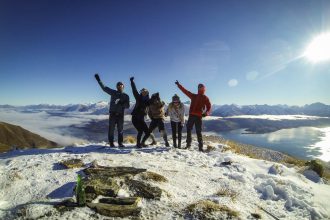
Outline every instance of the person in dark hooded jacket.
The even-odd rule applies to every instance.
[[[132,90],[136,103],[133,110],[131,114],[132,116],[132,123],[137,130],[138,131],[137,138],[137,143],[136,147],[140,148],[141,147],[146,146],[145,141],[141,142],[141,139],[144,132],[145,137],[150,135],[153,141],[151,144],[156,144],[155,140],[154,135],[149,133],[148,127],[144,119],[147,114],[148,110],[148,106],[150,101],[149,97],[149,93],[147,89],[143,88],[139,93],[137,89],[134,81],[134,77],[130,78]]]
[[[112,89],[104,85],[101,80],[98,74],[96,72],[95,77],[102,90],[111,96],[110,102],[109,113],[109,123],[108,138],[110,147],[115,147],[114,142],[114,133],[115,127],[117,124],[118,137],[118,141],[119,147],[124,147],[123,142],[123,134],[124,114],[124,110],[129,107],[129,97],[126,93],[122,92],[124,91],[124,85],[122,82],[118,82],[116,86],[117,90]]]
[[[203,151],[202,127],[202,117],[208,116],[210,114],[211,110],[211,104],[208,97],[205,94],[205,87],[203,84],[199,84],[198,87],[198,94],[191,93],[191,92],[187,90],[177,81],[175,83],[181,91],[191,99],[191,101],[188,120],[187,123],[187,142],[186,140],[187,145],[186,148],[190,148],[191,146],[192,139],[191,138],[191,132],[194,125],[195,125],[196,132],[199,145],[199,151]]]

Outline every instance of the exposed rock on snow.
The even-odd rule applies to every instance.
[[[99,195],[114,197],[116,197],[120,189],[119,185],[118,185],[116,180],[114,179],[102,176],[96,176],[94,175],[89,177],[84,181],[84,185],[86,194],[86,200],[89,201],[93,200]]]
[[[152,186],[149,184],[141,181],[135,180],[130,180],[128,184],[130,188],[135,194],[137,196],[149,199],[153,199],[160,200],[160,199],[162,195],[162,190],[158,187]]]
[[[136,197],[131,197],[129,198],[106,198],[100,199],[100,203],[87,203],[87,206],[95,210],[102,215],[108,216],[111,217],[117,217],[138,216],[141,211],[141,207],[139,207],[140,198]]]
[[[269,172],[267,173],[277,175],[282,173],[283,172],[280,165],[276,164],[274,164],[269,168]]]
[[[80,168],[84,166],[84,165],[81,159],[71,159],[63,161],[62,162],[61,160],[60,165],[62,165],[66,168],[68,169],[73,168]]]

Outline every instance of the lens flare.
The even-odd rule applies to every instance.
[[[304,54],[304,56],[308,59],[313,62],[320,62],[330,60],[330,33],[324,33],[326,34],[322,34],[313,39],[311,43],[308,46]]]

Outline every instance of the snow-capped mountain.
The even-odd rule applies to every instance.
[[[302,114],[306,115],[310,115],[328,117],[330,116],[330,106],[322,103],[314,103],[312,104],[303,106],[299,107],[300,106],[277,105],[245,105],[241,106],[233,104],[229,105],[224,105],[220,106],[213,110],[212,115],[217,116],[225,117],[229,116],[242,115],[302,115]]]
[[[300,106],[278,105],[242,105],[242,106],[234,104],[228,105],[212,105],[212,115],[224,117],[242,115],[309,115],[326,117],[330,117],[330,105],[326,105],[322,103],[314,103],[308,105]],[[51,105],[47,104],[33,105],[22,106],[0,105],[0,109],[8,109],[20,111],[35,112],[41,111],[52,112],[63,112],[72,113],[77,112],[96,115],[103,115],[108,114],[109,110],[109,102],[101,101],[96,103],[77,104],[61,105]],[[130,114],[136,103],[130,102],[130,108],[125,111],[126,114]],[[184,102],[187,115],[189,111],[190,102]],[[167,107],[167,103],[165,107]]]

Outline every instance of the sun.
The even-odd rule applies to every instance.
[[[318,62],[330,60],[330,33],[324,33],[314,38],[305,51],[304,56],[308,59],[313,62]]]

